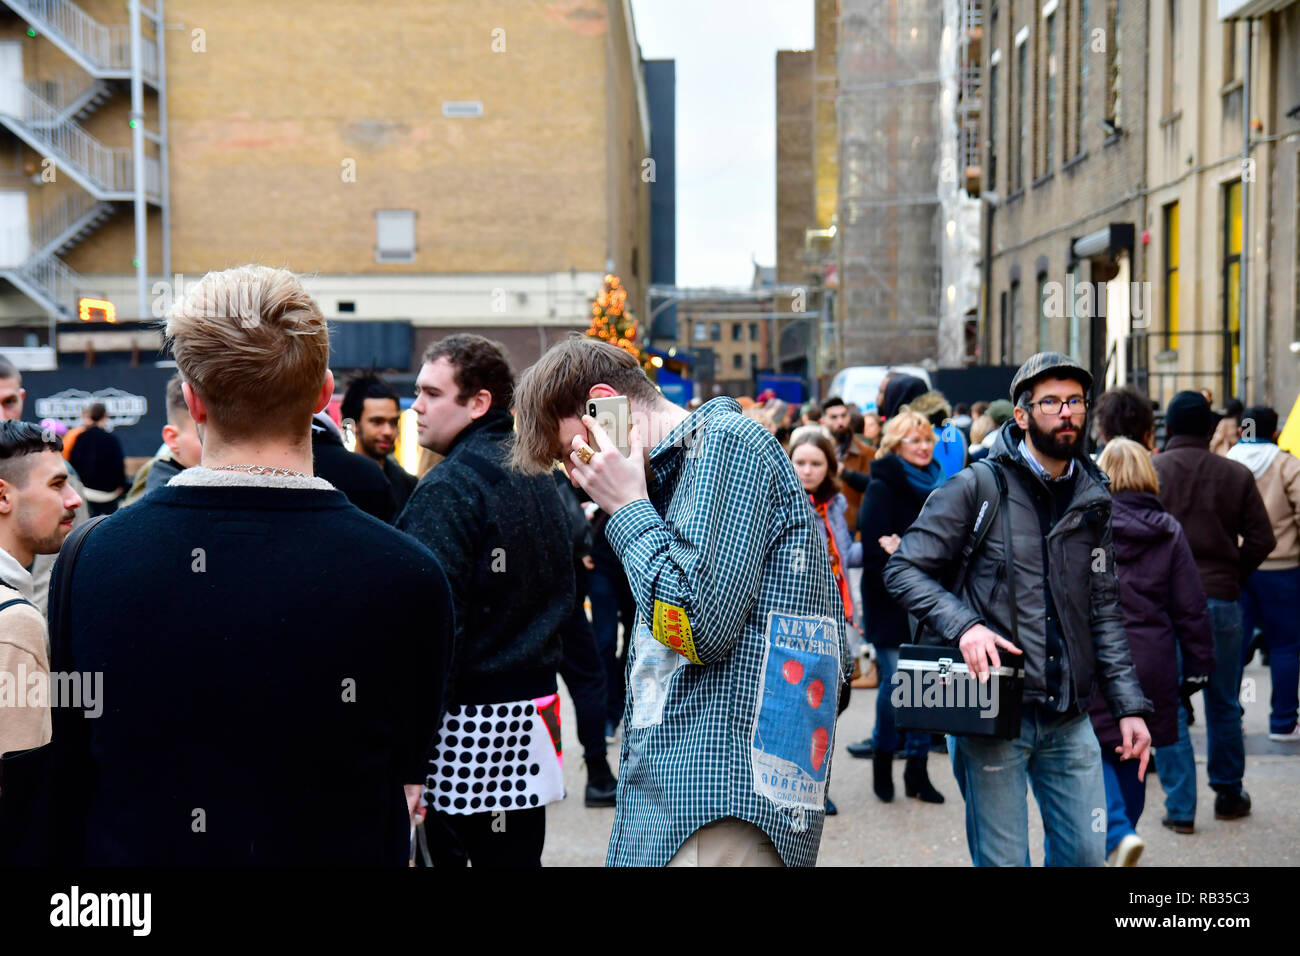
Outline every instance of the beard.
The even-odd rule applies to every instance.
[[[60,526],[50,532],[48,527],[38,528],[36,523],[24,515],[18,522],[18,530],[34,554],[53,554],[59,552],[64,540],[71,531]],[[66,512],[59,517],[61,521],[75,519],[75,512]]]
[[[1050,458],[1060,461],[1066,461],[1078,454],[1083,430],[1083,426],[1076,426],[1072,420],[1062,424],[1058,423],[1051,431],[1043,431],[1038,427],[1034,415],[1030,414],[1028,418],[1028,435],[1030,442],[1037,451]]]

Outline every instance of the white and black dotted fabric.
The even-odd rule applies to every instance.
[[[482,705],[456,705],[449,709],[443,720],[426,783],[426,802],[439,812],[464,815],[541,807],[564,797],[561,763],[546,724],[532,700]]]

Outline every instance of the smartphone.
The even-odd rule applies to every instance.
[[[587,415],[595,419],[610,439],[614,442],[619,454],[626,458],[631,454],[630,440],[631,420],[629,399],[625,396],[615,396],[604,398],[589,398],[587,404]],[[598,451],[606,449],[598,448],[596,443],[589,434],[587,443]]]

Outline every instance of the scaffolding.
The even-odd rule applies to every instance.
[[[840,338],[844,365],[933,363],[937,356],[941,290],[940,236],[940,53],[944,0],[842,0],[839,32],[837,112],[840,143],[840,178],[838,232],[840,264]]]

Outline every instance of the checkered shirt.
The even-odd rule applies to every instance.
[[[650,452],[649,497],[621,507],[606,525],[607,538],[626,569],[638,610],[637,639],[629,646],[627,695],[616,812],[606,864],[663,866],[692,832],[719,818],[736,817],[761,827],[788,865],[815,865],[825,811],[783,806],[755,791],[752,750],[767,641],[768,612],[828,618],[838,623],[838,673],[845,680],[853,659],[842,624],[842,607],[813,510],[785,452],[763,425],[744,416],[733,398],[712,399],[689,416]],[[650,633],[658,601],[682,611],[689,622],[696,664],[679,653],[665,655]],[[650,684],[650,705],[637,674],[638,645],[642,653],[669,657],[662,683]],[[830,740],[824,759],[833,751],[833,703]]]

